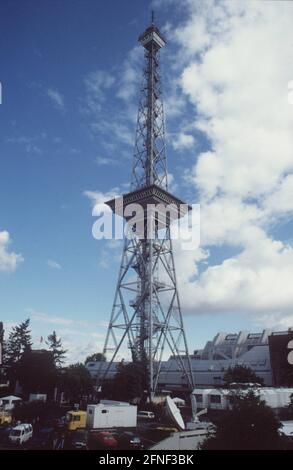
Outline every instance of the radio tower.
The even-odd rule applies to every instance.
[[[139,203],[144,209],[144,221],[146,222],[148,204],[159,204],[164,207],[171,203],[175,209],[169,218],[162,219],[159,212],[151,216],[152,235],[148,236],[148,230],[144,228],[144,237],[139,238],[135,230],[130,230],[125,240],[115,296],[104,348],[104,352],[109,362],[103,365],[102,381],[106,378],[112,363],[123,346],[130,349],[133,361],[139,362],[143,366],[145,374],[145,382],[149,399],[152,400],[157,388],[162,362],[167,351],[176,359],[187,390],[191,390],[194,384],[178,294],[170,229],[170,220],[184,215],[177,210],[183,202],[168,192],[168,181],[165,142],[164,115],[158,57],[160,49],[167,43],[154,22],[153,13],[151,24],[138,39],[144,50],[145,60],[138,115],[131,183],[131,192],[124,195],[122,209],[132,203]],[[106,203],[117,213],[117,200],[111,200]]]

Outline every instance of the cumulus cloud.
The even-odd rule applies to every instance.
[[[12,272],[16,270],[18,266],[23,260],[22,254],[17,254],[9,250],[9,245],[11,242],[9,232],[5,231],[0,231],[0,272]]]
[[[91,341],[87,340],[83,341],[79,339],[78,342],[72,340],[71,335],[64,334],[66,335],[61,336],[63,346],[67,350],[66,361],[65,360],[66,365],[73,364],[79,362],[83,363],[88,356],[98,352],[102,352],[103,348],[103,342]]]
[[[195,282],[181,282],[181,293],[185,301],[185,305],[188,311],[205,312],[253,312],[257,314],[265,312],[282,312],[286,315],[292,311],[293,299],[292,285],[290,281],[293,277],[293,251],[291,247],[279,241],[266,238],[255,240],[236,256],[231,258],[227,258],[223,263],[215,266],[209,266],[199,277]]]
[[[182,132],[179,132],[174,138],[172,142],[172,144],[175,150],[182,150],[190,148],[194,147],[195,139],[193,135]]]
[[[193,62],[186,66],[182,75],[182,89],[198,109],[197,127],[207,134],[213,143],[215,157],[200,155],[197,169],[200,187],[209,179],[212,165],[215,184],[213,195],[221,188],[230,193],[239,194],[243,197],[265,194],[274,190],[283,174],[293,169],[292,153],[293,141],[292,125],[293,121],[293,109],[288,105],[287,94],[287,82],[293,74],[293,63],[289,60],[291,48],[289,39],[292,35],[293,6],[289,4],[281,7],[275,2],[267,2],[267,8],[263,9],[262,2],[250,2],[243,11],[239,8],[230,23],[230,28],[222,25],[229,19],[223,6],[222,10],[223,20],[218,20],[220,36],[211,34],[209,48],[202,51],[201,62]],[[206,8],[201,19],[210,22],[217,21],[212,9]]]
[[[262,1],[247,2],[243,1],[202,1],[186,0],[187,19],[177,26],[173,39],[178,47],[177,63],[182,93],[193,108],[193,116],[190,120],[190,125],[205,136],[210,145],[196,157],[192,166],[186,171],[185,179],[198,195],[201,206],[201,249],[191,254],[182,252],[178,267],[178,274],[183,307],[188,313],[221,312],[244,312],[255,314],[255,318],[272,319],[268,324],[289,325],[292,320],[293,302],[292,279],[293,247],[281,239],[274,239],[270,228],[281,218],[292,221],[293,205],[293,108],[288,102],[288,83],[293,77],[292,47],[293,37],[293,4],[289,2],[266,2],[265,9]],[[238,254],[214,265],[208,250],[214,246],[223,247],[223,257],[225,253],[224,245],[229,245],[239,249]]]
[[[95,191],[85,190],[82,195],[86,196],[91,202],[93,207],[92,215],[97,215],[100,211],[101,205],[103,205],[106,212],[107,211],[111,211],[111,209],[104,203],[116,197],[117,196],[121,195],[119,188],[114,188],[107,192]]]
[[[175,0],[154,0],[158,6],[173,6],[186,13],[184,20],[166,29],[166,34],[173,33],[169,40],[177,49],[177,55],[173,50],[167,60],[171,71],[169,87],[171,93],[167,95],[167,117],[176,121],[176,135],[170,139],[174,149],[194,152],[194,158],[184,175],[189,191],[197,195],[201,208],[201,247],[195,251],[180,251],[175,242],[178,280],[184,313],[196,314],[211,312],[246,312],[257,324],[280,327],[292,326],[293,298],[292,289],[293,269],[293,247],[279,234],[277,238],[271,230],[280,220],[291,221],[293,213],[293,106],[288,103],[288,83],[293,79],[292,45],[293,2],[266,2],[265,7],[262,1],[214,1],[182,0],[179,7]],[[120,78],[115,82],[105,80],[106,88],[115,85],[116,96],[127,102],[132,100],[137,86],[135,73],[139,58],[139,51],[136,47],[125,61]],[[102,135],[113,135],[118,141],[128,145],[133,142],[129,124],[132,120],[123,115],[110,122],[92,122],[92,129]],[[94,206],[120,193],[117,188],[108,193],[84,191]],[[197,156],[195,146],[201,134],[204,138],[205,146]],[[213,260],[214,247],[221,249],[223,261]],[[105,98],[100,88],[95,94],[99,107]],[[225,246],[232,247],[236,254],[225,256]],[[114,142],[108,139],[107,143],[112,153]],[[106,164],[106,156],[97,163]],[[104,256],[100,262],[106,268]]]

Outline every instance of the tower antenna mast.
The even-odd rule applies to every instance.
[[[125,353],[125,347],[131,351],[132,361],[140,365],[143,372],[144,384],[151,401],[157,390],[160,377],[165,374],[164,383],[168,379],[166,373],[162,371],[162,361],[167,358],[166,354],[171,354],[181,372],[181,386],[190,391],[194,386],[191,367],[178,292],[170,228],[170,219],[161,217],[159,211],[149,216],[147,208],[149,204],[165,206],[170,205],[178,209],[173,218],[181,217],[179,208],[184,203],[168,191],[168,178],[166,154],[164,112],[162,96],[161,78],[159,71],[159,51],[167,43],[154,22],[154,14],[152,10],[151,25],[139,36],[139,42],[144,49],[145,60],[139,106],[131,180],[131,192],[123,196],[123,210],[131,203],[137,203],[143,208],[144,230],[143,234],[131,228],[125,238],[121,263],[110,321],[103,350],[109,362],[101,363],[98,375],[101,382],[107,377],[113,362]],[[106,203],[115,211],[116,204],[114,199]],[[151,237],[146,227],[151,227]]]

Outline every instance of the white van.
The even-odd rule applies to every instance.
[[[32,438],[33,432],[32,425],[30,424],[22,424],[18,425],[12,429],[9,435],[9,438],[10,442],[16,444],[21,445],[28,441],[28,440]]]

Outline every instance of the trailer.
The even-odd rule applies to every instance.
[[[137,406],[132,405],[128,404],[130,403],[107,400],[103,400],[97,404],[87,405],[87,420],[86,425],[88,429],[98,429],[121,428],[132,428],[136,427],[137,423]]]

